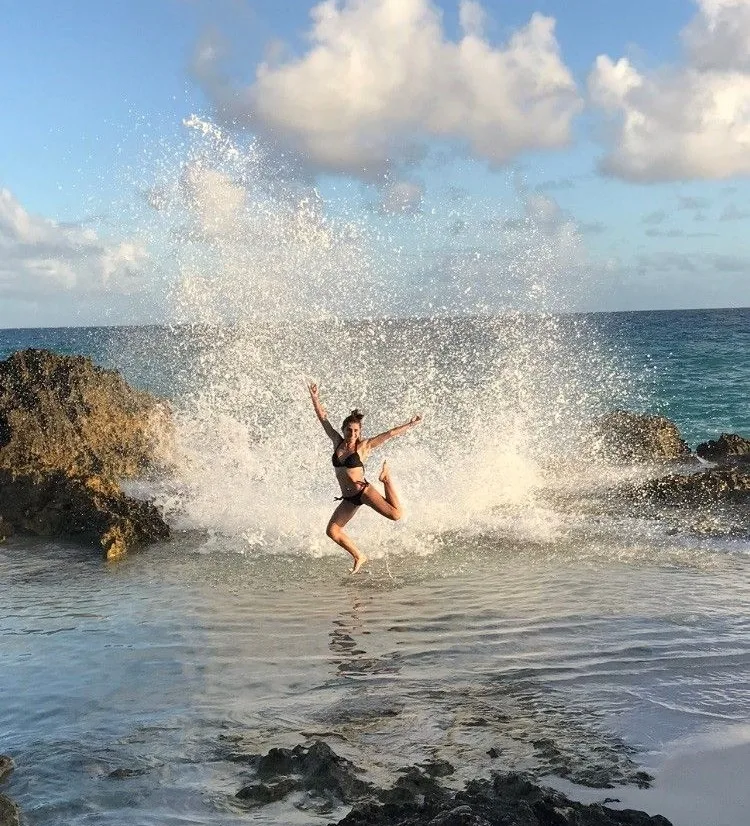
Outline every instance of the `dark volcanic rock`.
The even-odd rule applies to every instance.
[[[523,775],[493,773],[491,779],[470,781],[461,792],[443,788],[437,778],[453,773],[453,767],[446,761],[432,761],[423,765],[403,768],[393,788],[381,789],[359,779],[356,768],[321,741],[316,741],[308,748],[299,745],[292,749],[273,748],[265,755],[232,755],[235,761],[249,764],[256,776],[255,781],[241,788],[235,798],[254,806],[277,802],[294,792],[305,792],[309,797],[302,805],[304,809],[323,800],[329,810],[336,804],[356,804],[350,813],[339,822],[339,826],[508,826],[671,826],[665,818],[630,810],[611,810],[600,804],[586,805],[571,801],[559,792],[539,787]]]
[[[520,775],[493,773],[491,780],[477,780],[469,782],[464,790],[456,793],[448,793],[443,790],[434,796],[421,794],[409,800],[382,804],[370,803],[355,808],[339,822],[339,826],[494,826],[498,824],[505,826],[670,826],[670,822],[662,816],[650,816],[645,813],[631,810],[612,810],[600,804],[585,805],[570,800],[559,792],[539,787]]]
[[[281,799],[292,792],[301,791],[327,802],[351,803],[372,792],[372,786],[358,777],[356,768],[352,763],[336,754],[327,744],[321,741],[314,741],[310,747],[296,746],[292,749],[272,747],[266,755],[248,755],[237,759],[247,763],[252,767],[259,781],[245,786],[236,795],[237,799],[259,803],[265,803]]]
[[[722,433],[716,440],[712,440],[699,444],[696,449],[697,455],[703,459],[714,462],[740,461],[750,463],[750,441],[739,435]]]
[[[672,474],[646,482],[638,488],[638,492],[646,497],[672,504],[709,504],[721,501],[743,499],[750,495],[750,471],[743,471],[734,467],[709,469],[693,474]]]
[[[596,450],[608,458],[624,462],[673,460],[686,458],[691,454],[687,444],[683,441],[675,424],[665,417],[638,414],[617,409],[601,417],[596,423]]]
[[[109,559],[119,557],[136,545],[168,538],[169,529],[153,505],[127,497],[119,487],[120,480],[138,475],[164,455],[170,432],[169,408],[150,394],[131,388],[117,373],[94,366],[90,359],[79,356],[63,356],[41,350],[28,350],[16,353],[0,364],[0,538],[19,532],[49,537],[68,537],[100,545]]]

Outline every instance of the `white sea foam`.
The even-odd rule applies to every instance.
[[[398,267],[403,261],[361,217],[334,218],[318,193],[283,171],[255,145],[243,146],[206,120],[194,117],[184,122],[193,137],[184,154],[154,187],[152,197],[171,232],[179,275],[170,297],[178,320],[193,325],[175,338],[174,371],[187,378],[178,413],[179,474],[162,496],[177,526],[229,536],[245,552],[341,553],[322,533],[338,492],[327,462],[331,447],[315,420],[304,385],[305,377],[317,380],[334,425],[355,406],[366,411],[365,430],[372,435],[422,412],[423,425],[384,447],[409,515],[399,526],[364,511],[351,525],[352,534],[369,548],[428,552],[436,535],[496,530],[509,537],[549,540],[561,529],[561,518],[546,505],[544,492],[565,478],[556,467],[561,456],[574,456],[591,416],[627,396],[632,387],[609,353],[602,353],[584,320],[554,314],[571,285],[550,241],[531,217],[517,227],[506,264],[479,277],[475,268],[454,267],[450,274],[451,307],[460,317],[441,311],[419,320],[407,318],[415,291]],[[412,256],[426,256],[441,234],[426,215],[411,234]],[[498,296],[514,295],[513,306],[499,313]],[[568,232],[561,241],[567,257],[572,242]],[[482,230],[482,245],[493,243]]]

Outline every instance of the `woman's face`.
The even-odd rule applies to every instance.
[[[359,440],[361,433],[361,425],[357,422],[353,422],[347,424],[343,429],[343,436],[346,441],[352,441]]]

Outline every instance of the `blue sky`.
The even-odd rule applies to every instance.
[[[403,1],[397,13],[388,13],[389,0],[343,0],[328,5],[329,27],[312,38],[311,2],[278,3],[267,0],[133,0],[115,5],[83,0],[68,4],[35,0],[6,6],[0,55],[4,127],[0,132],[0,241],[7,252],[0,274],[0,327],[158,320],[168,314],[164,285],[181,274],[165,265],[169,232],[144,207],[144,195],[188,143],[182,121],[194,112],[218,125],[241,147],[255,139],[290,165],[290,187],[316,187],[330,216],[353,216],[389,244],[418,250],[419,264],[404,265],[415,284],[450,254],[484,251],[486,266],[464,276],[489,283],[504,277],[509,232],[520,215],[534,224],[534,243],[560,247],[560,279],[575,270],[578,310],[750,305],[750,59],[750,4],[744,0],[637,0],[617,5],[596,0]],[[555,19],[551,48],[543,25],[507,59],[508,43],[529,26],[534,14]],[[391,89],[379,82],[390,71],[405,79]],[[475,43],[470,55],[452,47]],[[451,225],[458,240],[444,242]]]

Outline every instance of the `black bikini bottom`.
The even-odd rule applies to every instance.
[[[355,483],[361,486],[357,493],[349,496],[334,497],[338,501],[346,501],[356,506],[360,506],[364,504],[362,496],[365,491],[369,486],[370,483],[365,480]]]

